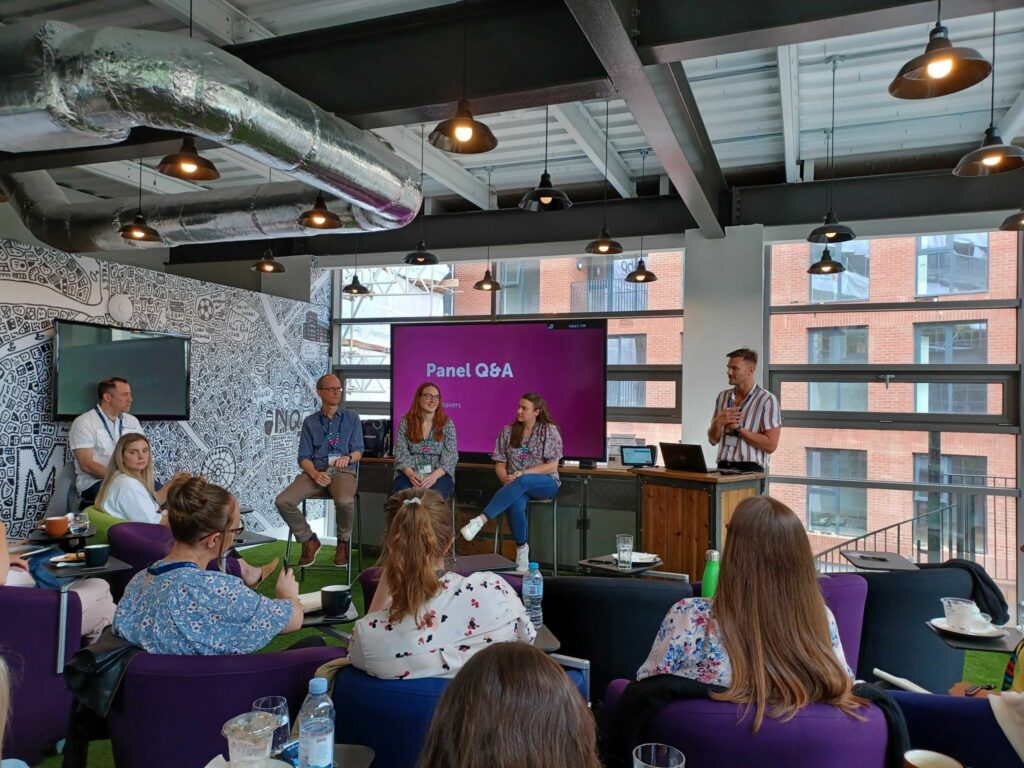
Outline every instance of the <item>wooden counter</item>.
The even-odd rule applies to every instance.
[[[634,471],[640,486],[641,510],[642,551],[657,553],[664,562],[664,571],[688,573],[692,582],[702,578],[706,551],[711,548],[721,551],[725,538],[725,528],[738,504],[744,499],[759,494],[764,474],[721,475],[669,470],[662,468],[641,468]]]

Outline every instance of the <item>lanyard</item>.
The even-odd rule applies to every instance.
[[[179,561],[156,566],[151,565],[147,569],[148,573],[154,576],[164,574],[182,568],[191,567],[198,569],[198,565],[195,563],[183,561]]]
[[[101,421],[111,440],[111,443],[116,443],[114,436],[105,416],[100,409],[98,405],[94,409]],[[119,437],[123,437],[123,413],[118,419],[119,433],[118,432]]]
[[[339,410],[334,417],[328,418],[324,416],[322,412],[319,415],[320,422],[323,432],[329,450],[337,447],[340,443],[340,431],[343,424],[343,419]],[[331,426],[335,417],[340,418],[339,427],[339,433],[334,433],[331,432]],[[334,434],[334,437],[330,436]]]

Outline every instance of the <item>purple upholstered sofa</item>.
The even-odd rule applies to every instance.
[[[56,671],[60,593],[55,590],[5,586],[0,588],[0,652],[10,669],[12,680],[11,718],[0,753],[6,758],[18,758],[32,765],[38,761],[48,747],[66,736],[73,702],[62,677]],[[72,591],[68,593],[65,662],[69,661],[81,644],[81,605],[78,595]]]

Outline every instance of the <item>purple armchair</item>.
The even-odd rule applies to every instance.
[[[865,721],[857,720],[828,705],[814,704],[803,709],[790,721],[784,723],[767,717],[756,735],[750,731],[751,715],[738,721],[739,708],[733,704],[702,699],[673,702],[662,708],[643,732],[643,740],[669,744],[681,750],[687,756],[687,762],[699,766],[742,766],[746,768],[822,768],[884,768],[888,737],[886,722],[880,710],[873,706],[859,710]],[[608,687],[601,716],[603,732],[611,733],[616,726],[616,712],[621,695],[629,680],[615,680]]]
[[[62,678],[56,671],[60,593],[55,590],[0,586],[0,653],[10,668],[12,679],[11,720],[0,752],[6,758],[18,758],[30,764],[38,763],[47,747],[67,735],[73,700]],[[77,593],[68,591],[65,661],[69,661],[81,644],[81,605]]]
[[[851,670],[856,671],[857,667],[863,627],[865,605],[868,588],[867,581],[860,575],[850,573],[833,575],[819,578],[819,584],[826,604],[834,615],[847,662]]]
[[[293,723],[307,691],[308,682],[320,665],[346,653],[339,648],[323,647],[238,656],[208,656],[194,657],[140,654],[131,663],[107,719],[117,768],[180,768],[184,766],[203,766],[218,754],[227,754],[226,740],[221,736],[221,726],[231,717],[249,711],[254,700],[265,695],[282,695],[287,698]]]

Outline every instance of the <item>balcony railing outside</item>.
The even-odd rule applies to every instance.
[[[647,286],[639,283],[627,283],[621,280],[610,281],[606,279],[576,281],[570,284],[571,312],[628,312],[643,311],[647,309]]]

